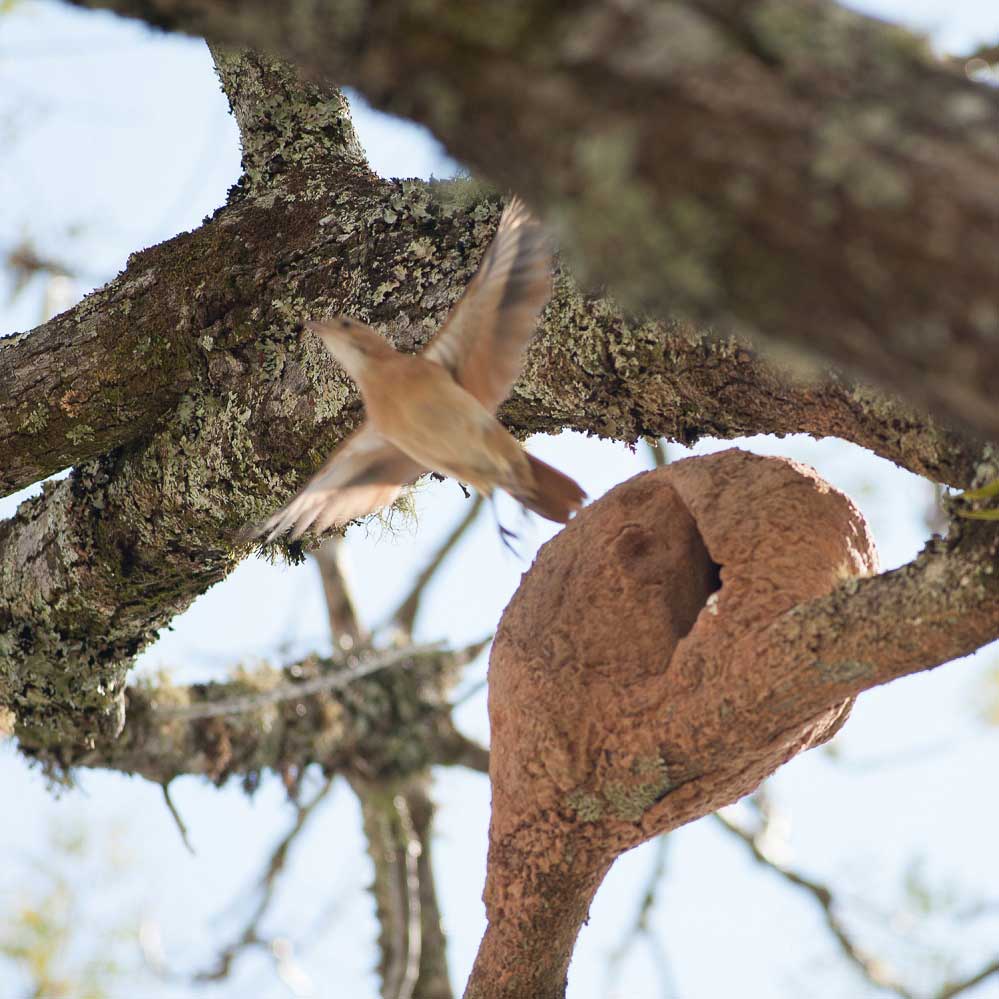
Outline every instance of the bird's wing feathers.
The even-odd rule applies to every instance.
[[[444,325],[422,355],[450,370],[457,382],[492,412],[504,401],[521,370],[523,352],[535,329],[538,316],[551,295],[551,249],[543,230],[520,199],[514,197],[504,210],[495,238],[486,252],[479,269]]]
[[[257,536],[266,535],[267,542],[291,529],[291,539],[296,539],[311,527],[317,533],[386,507],[396,499],[404,485],[413,481],[425,470],[366,424],[342,442],[322,467],[296,497],[253,532]]]

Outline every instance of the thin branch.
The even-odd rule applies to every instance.
[[[754,859],[786,880],[810,894],[820,908],[827,926],[843,953],[852,965],[873,985],[893,992],[904,999],[917,999],[916,993],[911,991],[889,971],[882,961],[866,953],[855,941],[836,911],[835,895],[827,885],[796,872],[768,855],[762,844],[762,838],[766,830],[766,821],[756,833],[749,832],[721,812],[715,812],[713,816],[719,825],[740,840],[750,851]]]
[[[183,820],[172,799],[169,788],[171,783],[168,780],[161,785],[165,803],[181,837],[183,843],[188,852],[193,856],[197,854],[189,840],[187,827]]]
[[[668,834],[664,834],[656,840],[653,863],[646,881],[632,925],[622,936],[619,944],[611,953],[608,959],[605,992],[612,994],[615,975],[637,939],[644,938],[659,972],[663,999],[674,999],[678,994],[671,970],[669,958],[665,945],[661,943],[651,923],[651,916],[657,901],[657,895],[665,877],[670,841]]]
[[[790,883],[808,892],[820,906],[826,923],[843,952],[854,966],[874,985],[892,991],[904,999],[916,999],[919,993],[912,991],[887,971],[884,962],[863,952],[836,913],[836,899],[831,887],[792,870],[769,855],[763,844],[769,821],[769,810],[758,793],[749,799],[756,809],[761,821],[760,827],[754,834],[744,829],[721,812],[715,812],[714,817],[721,826],[734,835],[748,847],[756,861],[782,877]],[[993,975],[999,974],[999,957],[966,978],[945,984],[932,995],[931,999],[953,999],[961,993],[973,988]]]
[[[258,884],[258,900],[244,926],[231,943],[221,949],[214,967],[193,974],[190,978],[196,982],[216,982],[225,979],[230,973],[236,959],[249,947],[266,947],[274,950],[273,943],[282,937],[263,937],[259,931],[260,925],[273,903],[280,878],[286,867],[290,851],[307,826],[310,819],[332,790],[334,778],[328,777],[310,801],[303,805],[297,803],[295,821],[285,835],[273,850]],[[275,956],[280,959],[281,953],[275,950]]]
[[[943,988],[936,994],[935,999],[952,999],[962,993],[975,987],[993,975],[999,975],[999,957],[972,975],[962,980],[952,983],[945,984]]]
[[[474,522],[483,506],[483,498],[481,494],[477,494],[465,514],[449,533],[417,577],[409,593],[390,618],[407,636],[412,634],[415,620],[418,614],[423,596],[428,586],[433,580],[441,566],[463,537]]]
[[[353,598],[348,579],[344,541],[341,535],[335,535],[310,553],[319,567],[328,614],[331,638],[335,647],[348,650],[363,644],[366,638]]]
[[[155,710],[162,719],[189,721],[248,713],[285,702],[302,699],[316,694],[342,690],[357,680],[419,656],[441,651],[443,642],[415,645],[372,656],[354,666],[298,682],[281,684],[270,690],[221,701],[176,707],[158,706]]]

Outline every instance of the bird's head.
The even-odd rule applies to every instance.
[[[355,381],[364,374],[370,363],[392,357],[394,350],[370,325],[345,316],[339,316],[329,320],[307,323],[306,327],[319,337],[329,352]]]

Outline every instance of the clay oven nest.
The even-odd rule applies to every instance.
[[[490,926],[479,960],[495,974],[515,974],[500,940],[536,939],[543,923],[544,953],[517,956],[515,964],[566,961],[593,893],[616,856],[643,841],[741,797],[794,754],[827,740],[844,722],[851,702],[837,702],[818,714],[795,712],[793,668],[766,645],[767,626],[802,602],[827,593],[846,579],[876,572],[876,552],[862,517],[851,501],[802,464],[733,450],[679,462],[624,482],[585,510],[542,550],[504,614],[492,651],[489,675],[493,804],[486,895]],[[534,933],[508,933],[527,920]],[[515,988],[533,988],[528,978]]]

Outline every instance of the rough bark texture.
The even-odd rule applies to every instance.
[[[527,195],[562,232],[587,280],[607,280],[630,306],[709,319],[726,332],[767,336],[862,372],[915,401],[993,437],[999,435],[999,353],[993,348],[999,327],[999,193],[994,180],[999,163],[995,133],[999,91],[969,81],[952,65],[936,62],[916,36],[821,0],[642,0],[624,5],[607,0],[570,4],[402,0],[275,6],[256,0],[236,6],[212,0],[178,4],[149,0],[81,0],[166,27],[284,55],[313,75],[356,86],[377,106],[428,124],[452,154],[494,181]]]
[[[361,801],[364,830],[375,873],[372,887],[380,929],[378,970],[382,981],[382,995],[394,999],[453,999],[446,961],[446,952],[434,882],[431,833],[434,807],[428,793],[429,777],[423,774],[404,782],[374,785],[355,779],[351,783]]]

